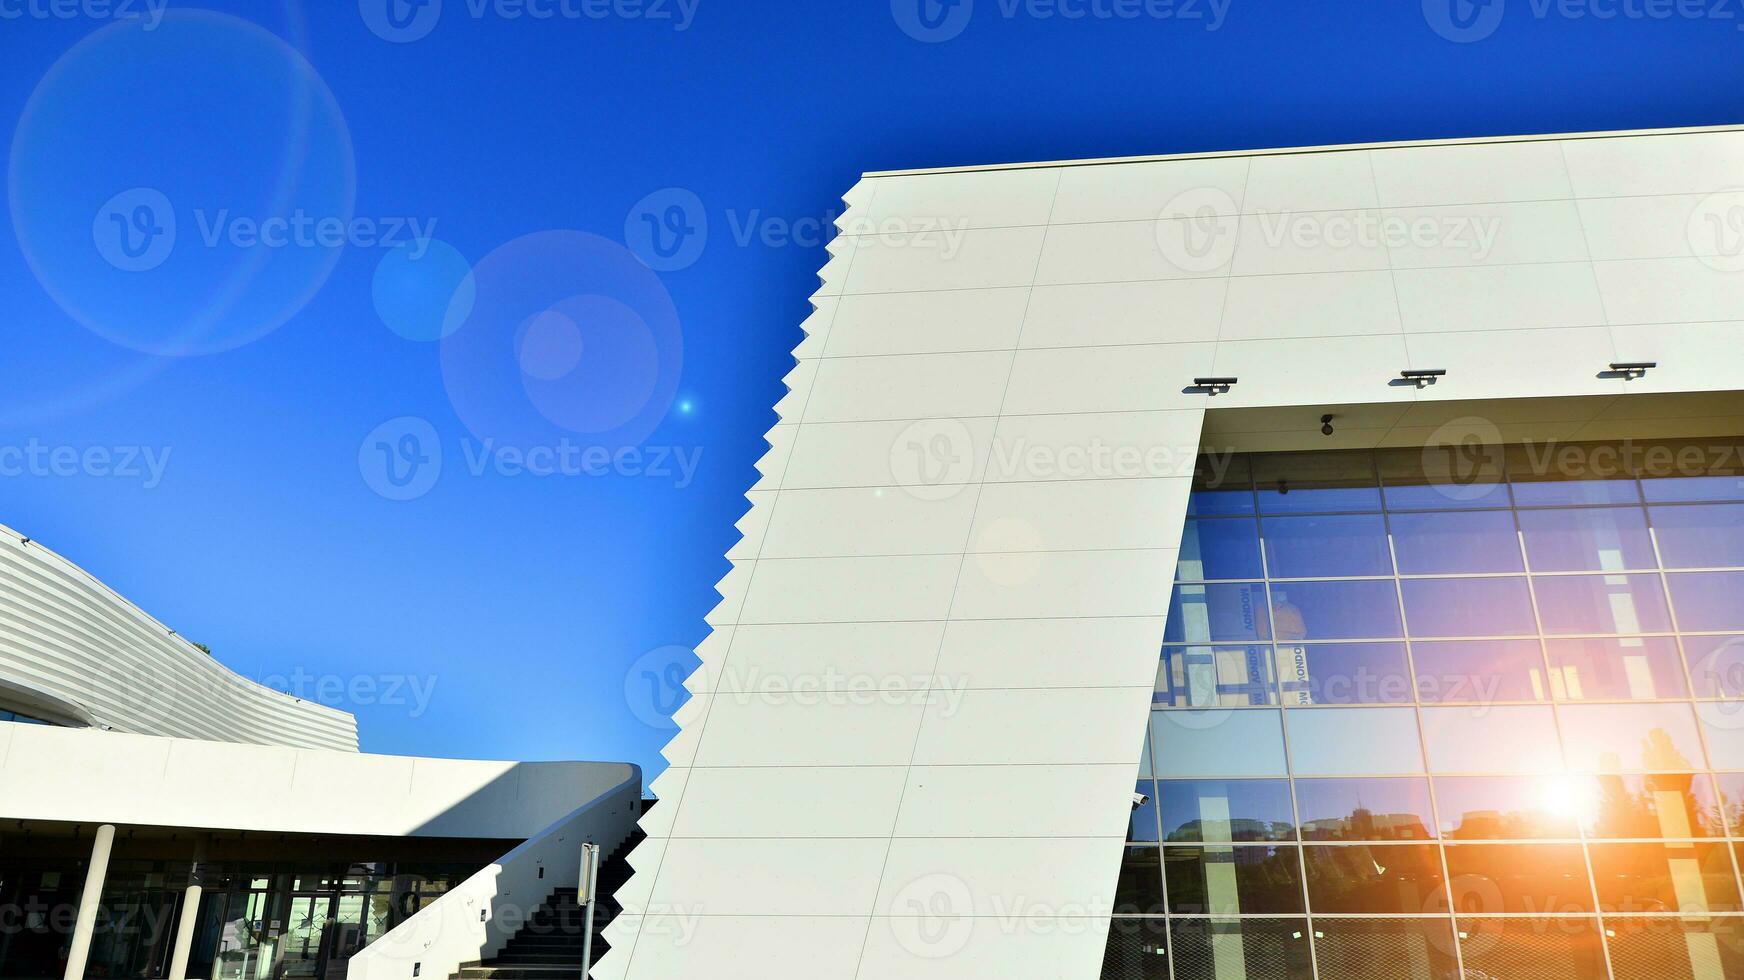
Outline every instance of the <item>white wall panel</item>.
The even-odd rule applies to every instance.
[[[823,352],[832,357],[1010,349],[1024,324],[1024,310],[1029,301],[1028,288],[1005,288],[852,295],[840,298],[831,323],[829,341]]]

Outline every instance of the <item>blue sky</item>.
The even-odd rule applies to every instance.
[[[872,0],[800,4],[767,0],[390,0],[173,4],[142,0],[0,0],[0,129],[7,137],[7,220],[0,224],[0,520],[77,562],[240,672],[357,713],[366,750],[456,757],[628,759],[657,772],[671,692],[719,580],[824,253],[817,233],[862,170],[1368,141],[1744,122],[1744,4],[1736,0],[1400,0],[958,0]]]

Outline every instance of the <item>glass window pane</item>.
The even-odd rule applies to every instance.
[[[1711,978],[1744,977],[1744,919],[1732,918],[1706,919],[1613,918],[1606,922],[1607,943],[1616,976],[1622,978],[1651,978],[1655,980],[1707,980]]]
[[[1235,845],[1198,847],[1165,846],[1164,863],[1169,909],[1172,914],[1211,915],[1294,913],[1303,912],[1299,860],[1296,846]]]
[[[1194,516],[1252,514],[1255,506],[1252,489],[1249,457],[1226,453],[1202,455],[1197,459],[1187,514]]]
[[[1241,920],[1175,919],[1170,922],[1175,968],[1174,980],[1229,980],[1243,977],[1264,978],[1268,980],[1312,980],[1313,973],[1306,920],[1294,919],[1249,919]]]
[[[1732,635],[1712,636],[1684,636],[1683,643],[1692,684],[1696,697],[1744,697],[1744,636]]]
[[[1380,514],[1298,517],[1267,517],[1261,525],[1270,578],[1326,577],[1349,577],[1393,574],[1385,522]]]
[[[1727,631],[1744,630],[1744,572],[1672,573],[1668,578],[1680,628],[1687,631]]]
[[[1526,978],[1533,980],[1606,980],[1607,974],[1597,919],[1569,918],[1565,919],[1462,919],[1456,924],[1467,977]]]
[[[1268,709],[1165,710],[1152,713],[1155,772],[1159,778],[1190,778],[1208,776],[1283,776],[1286,771],[1280,712]]]
[[[1556,773],[1563,769],[1554,715],[1548,706],[1506,706],[1489,708],[1457,707],[1423,708],[1420,714],[1431,772],[1468,773]]]
[[[1698,702],[1695,709],[1706,746],[1711,767],[1716,770],[1744,770],[1744,701]]]
[[[1315,949],[1320,980],[1450,980],[1458,975],[1451,922],[1447,920],[1362,920],[1320,919],[1315,922]]]
[[[1371,456],[1366,452],[1334,452],[1330,453],[1298,453],[1261,456],[1254,461],[1254,474],[1262,514],[1289,513],[1379,511],[1380,498]]]
[[[1686,771],[1705,767],[1705,761],[1690,705],[1680,703],[1641,703],[1633,704],[1565,704],[1558,709],[1569,769],[1591,772],[1652,771]]]
[[[1411,646],[1419,697],[1423,702],[1489,704],[1508,701],[1536,701],[1545,699],[1544,659],[1539,640],[1414,641]]]
[[[1591,444],[1535,443],[1510,447],[1507,453],[1508,473],[1516,503],[1523,506],[1623,503],[1634,503],[1640,500],[1632,466],[1620,444]]]
[[[1116,890],[1115,913],[1122,915],[1160,915],[1165,911],[1163,902],[1161,856],[1160,847],[1125,847]]]
[[[1733,836],[1744,836],[1744,773],[1720,773],[1714,776],[1721,802],[1720,807],[1726,824]]]
[[[1577,839],[1580,822],[1591,809],[1589,782],[1570,777],[1438,776],[1434,780],[1441,830],[1446,837],[1467,840]]]
[[[1275,584],[1272,594],[1273,613],[1278,638],[1282,640],[1392,638],[1402,636],[1397,596],[1392,579],[1372,581],[1296,582]]]
[[[1217,843],[1289,840],[1295,835],[1289,786],[1285,780],[1164,780],[1157,785],[1163,824],[1164,839],[1169,842],[1201,842]]]
[[[1669,631],[1671,622],[1658,574],[1616,575],[1535,576],[1533,582],[1543,629],[1548,634],[1631,633]]]
[[[1316,708],[1291,710],[1286,716],[1292,772],[1297,775],[1394,775],[1423,772],[1415,710],[1408,708]]]
[[[1275,651],[1282,703],[1291,706],[1381,703],[1409,703],[1412,699],[1412,682],[1404,642],[1380,643],[1300,643],[1280,644]]]
[[[1420,449],[1382,450],[1376,454],[1388,510],[1404,510],[1491,507],[1507,507],[1509,502],[1506,486],[1502,482],[1502,449],[1496,445],[1469,444],[1428,446]]]
[[[1397,778],[1393,779],[1297,779],[1295,786],[1304,839],[1320,841],[1428,840],[1434,836],[1428,828],[1433,825],[1428,784],[1424,779]]]
[[[1583,852],[1579,844],[1449,844],[1445,849],[1455,910],[1464,914],[1541,913],[1545,910],[1592,911],[1592,895]]]
[[[1413,636],[1424,637],[1498,636],[1529,635],[1537,632],[1525,578],[1482,578],[1478,579],[1412,579],[1401,582],[1406,618]]]
[[[1165,647],[1162,652],[1162,664],[1153,703],[1173,707],[1208,707],[1276,704],[1277,700],[1272,649],[1268,646],[1248,645],[1244,646],[1209,646]]]
[[[1520,572],[1525,569],[1513,513],[1506,511],[1475,511],[1448,513],[1394,514],[1388,518],[1400,574],[1439,574]]]
[[[1159,839],[1158,824],[1158,813],[1155,784],[1149,779],[1137,780],[1136,793],[1146,799],[1146,803],[1131,808],[1127,838],[1128,842],[1155,842]]]
[[[1554,639],[1545,642],[1550,664],[1552,692],[1560,700],[1648,700],[1685,697],[1687,686],[1676,640],[1670,637],[1623,637],[1615,638]]]
[[[1691,441],[1681,444],[1661,444],[1647,447],[1641,462],[1642,486],[1646,499],[1653,502],[1700,501],[1744,501],[1744,450],[1737,439],[1718,438]]]
[[[1177,567],[1177,579],[1184,581],[1242,579],[1258,579],[1264,574],[1260,557],[1260,546],[1256,522],[1250,518],[1224,518],[1220,519],[1190,519],[1185,522]]]
[[[1744,504],[1696,505],[1650,508],[1651,520],[1665,568],[1744,567]]]
[[[1638,843],[1593,843],[1589,847],[1602,912],[1666,912],[1685,915],[1743,911],[1728,845],[1699,843],[1654,844]]]
[[[1310,911],[1317,914],[1416,914],[1447,909],[1447,901],[1439,851],[1434,845],[1414,844],[1369,845],[1313,845],[1303,849]]]
[[[1539,572],[1572,571],[1615,571],[1656,568],[1657,564],[1647,527],[1645,513],[1640,507],[1561,510],[1521,510],[1518,515],[1527,555],[1533,570]]]
[[[1116,918],[1111,921],[1100,977],[1104,980],[1169,980],[1167,923],[1164,919]]]
[[[1684,839],[1725,835],[1720,808],[1710,777],[1705,774],[1602,775],[1593,779],[1587,792],[1592,801],[1591,814],[1585,823],[1589,838],[1612,839]]]
[[[1264,584],[1250,583],[1203,585],[1176,585],[1172,591],[1165,633],[1165,642],[1249,641],[1269,638],[1270,627],[1266,620],[1266,601]]]

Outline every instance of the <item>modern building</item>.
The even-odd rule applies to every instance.
[[[851,189],[756,483],[663,772],[597,976],[607,980],[1093,978],[1396,980],[1744,977],[1744,439],[1744,130],[1724,128],[1298,149],[871,174]]]
[[[110,977],[236,980],[518,976],[526,980],[575,980],[581,976],[583,926],[576,906],[584,843],[597,844],[608,856],[632,840],[641,808],[641,772],[627,764],[479,762],[360,754],[352,715],[273,691],[235,674],[42,544],[0,527],[0,979]]]

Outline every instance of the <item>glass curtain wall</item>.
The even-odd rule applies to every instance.
[[[1178,980],[1423,980],[1465,977],[1606,980],[1744,977],[1744,906],[1737,868],[1744,846],[1744,480],[1738,439],[1676,444],[1589,444],[1203,458],[1184,530],[1138,791],[1151,801],[1134,809],[1104,976]]]

